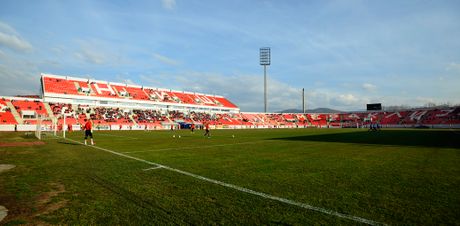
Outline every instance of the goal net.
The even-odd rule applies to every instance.
[[[35,135],[37,139],[41,140],[47,137],[56,136],[57,128],[57,119],[54,117],[39,116],[37,118],[37,122],[36,126]]]

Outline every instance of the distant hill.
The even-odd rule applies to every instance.
[[[343,111],[340,111],[328,108],[317,108],[315,109],[310,109],[306,110],[306,113],[338,113]],[[300,109],[288,109],[284,110],[277,113],[302,113],[302,110]]]

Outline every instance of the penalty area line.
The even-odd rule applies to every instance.
[[[139,161],[147,164],[155,166],[154,168],[162,168],[185,175],[198,179],[229,188],[249,194],[255,195],[264,198],[299,207],[306,209],[337,217],[350,220],[357,222],[366,224],[371,225],[386,225],[386,224],[356,216],[347,214],[341,213],[323,208],[314,206],[308,204],[295,201],[271,195],[266,193],[255,191],[250,189],[235,185],[212,179],[188,172],[157,163],[138,158],[114,151],[100,147],[96,146],[87,146],[93,148],[107,152],[126,158]],[[78,141],[67,138],[63,138],[83,145],[83,143]]]
[[[146,168],[148,169],[143,169],[143,171],[147,171],[152,170],[163,168],[162,166],[155,166],[157,167]]]

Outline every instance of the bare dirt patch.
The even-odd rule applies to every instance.
[[[0,205],[0,223],[7,215],[7,211],[8,211],[5,207]]]
[[[6,171],[11,169],[15,167],[15,165],[7,164],[0,164],[0,173],[4,171]]]
[[[47,192],[44,192],[35,197],[32,202],[17,202],[14,196],[4,196],[0,195],[0,199],[5,201],[4,205],[8,207],[8,215],[0,224],[5,223],[19,221],[26,225],[51,225],[47,223],[40,219],[40,216],[50,214],[66,206],[69,200],[62,199],[64,200],[55,199],[58,195],[66,191],[64,185],[59,183],[51,183],[51,190]]]
[[[37,197],[38,210],[39,210],[36,216],[53,212],[63,207],[67,204],[67,200],[63,200],[56,202],[52,202],[53,197],[57,196],[61,193],[65,192],[65,186],[61,184],[57,184],[56,183],[52,184],[53,188],[55,188],[51,191],[43,193]]]
[[[14,147],[29,146],[40,145],[44,145],[45,143],[46,142],[38,141],[35,141],[31,142],[0,142],[0,147]]]
[[[8,214],[8,209],[5,207],[1,205],[0,206],[0,223]],[[4,171],[6,171],[11,169],[15,167],[15,165],[7,164],[0,164],[0,173]],[[0,204],[4,204],[2,203],[0,203]]]

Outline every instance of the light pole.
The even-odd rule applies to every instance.
[[[268,106],[267,105],[267,83],[266,68],[271,62],[271,58],[270,47],[264,47],[260,48],[260,65],[264,66],[264,111],[266,114]]]
[[[302,113],[305,114],[305,91],[303,87],[302,90]]]

